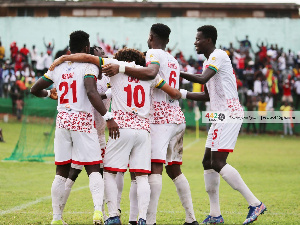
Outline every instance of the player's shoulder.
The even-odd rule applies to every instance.
[[[229,58],[227,53],[223,50],[219,49],[215,49],[211,55],[210,54],[210,58],[216,57],[223,58]]]
[[[165,52],[161,49],[149,49],[146,54],[146,56],[150,57],[153,56],[158,56],[164,53]]]

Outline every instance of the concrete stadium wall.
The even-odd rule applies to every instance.
[[[150,27],[154,23],[162,22],[168,25],[172,30],[169,47],[173,47],[177,41],[179,43],[176,50],[181,49],[186,57],[190,55],[195,56],[194,43],[197,27],[207,24],[214,25],[218,30],[218,36],[217,45],[228,46],[229,42],[233,42],[234,46],[238,48],[238,43],[236,37],[240,40],[244,39],[245,35],[249,35],[249,39],[255,47],[254,50],[258,50],[255,43],[268,40],[268,44],[277,43],[279,47],[283,47],[286,52],[289,48],[296,52],[300,51],[300,19],[294,19],[284,18],[278,19],[238,18],[209,18],[205,19],[201,18],[127,18],[120,17],[106,18],[72,18],[68,17],[46,18],[20,17],[5,17],[0,19],[0,35],[2,43],[6,49],[6,56],[9,56],[9,46],[12,41],[16,41],[19,47],[22,47],[25,42],[30,50],[34,43],[38,50],[45,52],[45,48],[43,44],[43,37],[45,37],[47,43],[55,39],[55,47],[54,52],[64,48],[68,45],[68,35],[75,30],[83,30],[89,33],[91,44],[97,44],[96,34],[99,32],[101,38],[103,38],[107,43],[112,44],[113,39],[121,46],[128,39],[128,47],[133,47],[141,49],[143,51],[147,50],[147,41]]]

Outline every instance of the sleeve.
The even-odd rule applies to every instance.
[[[92,64],[88,64],[85,69],[84,76],[84,78],[92,77],[96,79],[96,81],[99,73],[99,70],[97,66]]]
[[[154,82],[155,88],[158,88],[159,89],[163,87],[166,82],[165,81],[160,75],[157,75],[155,79],[154,78]]]
[[[119,64],[119,61],[115,59],[111,58],[102,58],[102,65],[111,64],[109,63]],[[101,61],[100,64],[101,66]]]
[[[220,68],[223,63],[225,55],[223,54],[212,53],[209,58],[207,62],[208,66],[208,68],[212,69],[213,70],[217,73],[218,72]],[[224,53],[227,55],[225,52]]]
[[[147,51],[146,56],[146,66],[148,66],[150,64],[156,64],[160,65],[159,55],[158,52],[153,49],[151,49]]]
[[[48,70],[44,75],[43,77],[42,75],[42,79],[43,79],[49,82],[53,83],[53,72],[55,71],[52,71]]]

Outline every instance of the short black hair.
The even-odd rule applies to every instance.
[[[83,31],[79,30],[77,31],[75,31],[70,34],[70,38],[69,42],[70,50],[72,53],[77,53],[82,52],[83,49],[87,46],[89,46],[89,34]]]
[[[210,25],[205,25],[200,27],[196,30],[199,32],[203,32],[202,33],[205,38],[211,38],[213,43],[216,44],[217,36],[217,30],[214,26]]]
[[[170,32],[171,34],[171,30],[167,25],[160,23],[156,23],[158,24],[153,24],[151,28],[151,31],[155,34],[161,39],[164,40],[168,40],[169,38]]]

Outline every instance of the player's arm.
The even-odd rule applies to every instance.
[[[163,80],[162,79],[163,83],[158,86],[157,88],[159,88],[166,93],[173,99],[178,100],[181,98],[181,95],[180,91],[175,88],[172,87]]]
[[[53,71],[55,67],[66,61],[77,62],[89,63],[93,64],[97,66],[100,66],[100,59],[98,56],[94,56],[89,54],[83,53],[75,53],[77,54],[65,55],[64,55],[54,60],[54,61],[48,70]]]
[[[185,79],[194,83],[198,83],[203,84],[207,83],[211,77],[213,77],[216,73],[216,71],[214,69],[208,68],[201,74],[191,74],[184,72],[180,72],[180,76]]]
[[[52,84],[53,84],[53,81],[44,76],[43,76],[31,87],[30,92],[34,95],[38,97],[49,97],[52,99],[57,100],[58,98],[56,88],[52,88],[51,90],[44,90],[47,88]]]
[[[106,75],[110,77],[115,75],[119,73],[123,73],[129,76],[136,78],[140,80],[153,80],[156,76],[158,74],[159,68],[160,66],[157,64],[150,64],[146,67],[131,67],[125,66],[125,68],[117,64],[109,64],[102,66],[102,72],[106,74]]]
[[[107,111],[102,101],[102,99],[97,90],[95,79],[92,75],[91,77],[85,77],[84,81],[84,85],[89,99],[94,108],[105,118],[107,114]],[[119,131],[118,125],[117,124],[112,117],[110,119],[106,120],[108,129],[109,131],[109,136],[114,139],[118,138],[120,134]]]
[[[198,101],[209,101],[210,99],[208,91],[206,85],[204,87],[204,92],[189,92],[183,89],[180,90],[182,97],[182,99],[188,99]]]

